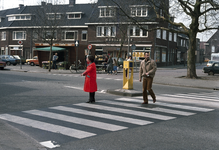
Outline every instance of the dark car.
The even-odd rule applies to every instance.
[[[13,56],[9,55],[0,55],[0,59],[8,65],[9,65],[13,64],[14,66],[18,64],[19,63],[18,60],[16,60]]]
[[[1,60],[1,57],[0,60],[0,70],[1,70],[5,69],[3,68],[6,67],[6,63]]]
[[[211,65],[213,66],[208,66],[203,68],[203,72],[205,73],[209,73],[207,74],[210,75],[219,74],[219,62],[215,62]]]

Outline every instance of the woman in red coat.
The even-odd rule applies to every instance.
[[[90,55],[89,55],[86,60],[88,65],[86,71],[80,75],[85,76],[84,90],[85,92],[89,92],[89,101],[86,102],[89,103],[94,103],[95,101],[95,93],[97,90],[96,75],[96,66],[94,62],[94,56]]]

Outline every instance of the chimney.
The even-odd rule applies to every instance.
[[[42,1],[41,4],[43,6],[47,5],[45,4],[47,3]]]
[[[74,6],[75,4],[75,0],[69,0],[69,4],[70,6]]]
[[[24,8],[24,4],[19,4],[19,9],[18,7],[19,11],[23,6]]]

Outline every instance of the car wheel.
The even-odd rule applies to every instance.
[[[214,72],[211,71],[207,74],[210,75],[214,75]]]
[[[16,66],[18,64],[13,64],[13,66]]]
[[[9,62],[5,63],[9,66],[12,64]]]
[[[29,64],[32,66],[36,65],[32,62]]]

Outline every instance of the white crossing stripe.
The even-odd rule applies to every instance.
[[[78,124],[79,124],[92,127],[101,129],[111,131],[116,131],[120,130],[127,129],[127,127],[120,126],[107,123],[85,119],[74,117],[69,116],[55,113],[48,112],[44,111],[36,110],[32,110],[28,111],[23,111],[26,113],[34,115],[41,116],[54,119],[64,121],[73,123]]]
[[[39,129],[52,132],[55,133],[60,133],[64,135],[76,138],[81,139],[93,136],[97,135],[96,134],[79,130],[69,128],[57,125],[52,124],[39,121],[38,121],[31,119],[21,117],[8,114],[2,114],[1,116],[0,114],[0,119],[1,119],[12,122],[26,126],[28,126]]]
[[[122,122],[124,122],[132,124],[141,125],[145,125],[153,123],[153,122],[137,119],[125,117],[114,115],[102,113],[94,112],[86,110],[74,108],[66,107],[62,106],[58,106],[56,107],[50,107],[50,109],[52,109],[64,111],[75,113],[91,116],[107,119],[114,120]]]
[[[219,100],[210,99],[205,97],[199,97],[201,96],[197,97],[196,97],[188,95],[183,95],[185,96],[181,95],[183,96],[179,95],[175,95],[167,94],[162,94],[162,95],[170,97],[174,97],[183,98],[188,98],[192,99],[193,97],[193,99],[206,100],[215,101],[219,101]]]
[[[122,79],[114,79],[118,81],[124,80]]]
[[[135,108],[148,110],[152,111],[161,112],[173,114],[177,115],[188,116],[196,114],[197,113],[194,113],[182,111],[175,110],[163,108],[157,107],[150,108],[146,107],[141,107],[141,105],[137,104],[133,104],[123,103],[110,101],[104,100],[102,101],[101,102],[109,104],[118,105],[122,106]]]
[[[212,111],[215,109],[211,109],[199,107],[190,106],[182,105],[174,104],[159,102],[157,102],[153,105],[158,105],[163,106],[175,108],[183,109],[195,111],[206,112]],[[127,101],[138,102],[140,101],[136,99],[126,98],[118,98],[114,100]]]
[[[124,109],[120,108],[110,107],[94,104],[81,103],[79,104],[73,104],[75,105],[84,107],[93,108],[101,110],[104,110],[116,112],[127,114],[131,114],[132,115],[144,117],[156,119],[163,120],[168,120],[177,118],[175,117],[174,117],[162,115],[150,113],[137,111],[128,109]]]
[[[83,88],[79,87],[68,86],[64,86],[64,87],[69,88],[80,90],[83,90]]]

